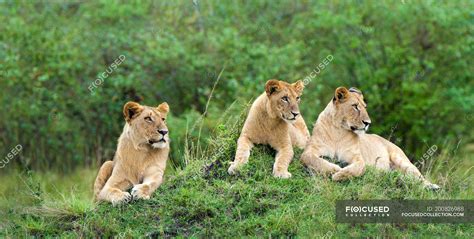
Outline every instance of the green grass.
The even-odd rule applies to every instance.
[[[234,122],[226,122],[218,127],[214,138],[209,140],[209,148],[187,153],[191,160],[185,169],[178,169],[166,176],[166,180],[149,201],[135,201],[130,204],[117,207],[105,203],[94,205],[91,199],[92,183],[96,170],[83,170],[71,175],[23,174],[22,181],[1,185],[2,202],[10,202],[9,210],[2,210],[5,214],[2,235],[14,237],[22,236],[99,237],[120,236],[133,237],[148,236],[171,237],[177,236],[194,237],[240,237],[245,236],[270,237],[323,237],[328,238],[381,236],[400,237],[441,237],[472,238],[474,230],[471,224],[335,224],[335,201],[339,199],[473,199],[472,178],[463,169],[444,165],[444,171],[432,170],[431,175],[434,181],[441,184],[443,189],[437,192],[425,190],[416,180],[396,172],[383,173],[369,168],[364,176],[342,183],[334,182],[327,178],[310,173],[298,160],[301,151],[297,151],[289,169],[293,176],[290,180],[274,179],[271,174],[275,152],[266,146],[256,147],[252,152],[249,164],[245,165],[237,176],[229,176],[226,171],[235,149],[241,118]],[[2,177],[2,182],[7,182],[20,177],[11,175]],[[446,163],[445,156],[439,155],[436,165]],[[24,199],[18,204],[16,193],[21,193]]]

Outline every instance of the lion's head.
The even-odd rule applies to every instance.
[[[166,102],[161,104],[157,107],[153,107],[141,105],[135,102],[127,102],[123,108],[123,113],[126,121],[129,127],[129,133],[133,138],[136,144],[143,145],[148,145],[153,148],[165,148],[169,143],[169,138],[168,129],[166,125],[166,118],[170,108]]]
[[[344,87],[340,87],[336,89],[334,99],[333,97],[333,102],[335,109],[335,115],[336,123],[343,128],[358,134],[365,133],[368,129],[371,122],[370,118],[366,109],[367,105],[365,101],[364,102],[364,97],[361,91],[355,88],[350,88],[349,90]]]
[[[292,84],[283,81],[273,80],[268,80],[265,86],[265,90],[269,101],[269,107],[272,114],[282,119],[290,122],[294,122],[299,114],[300,116],[299,105],[300,99],[304,86],[303,81],[298,81]]]

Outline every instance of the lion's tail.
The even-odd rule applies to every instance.
[[[105,184],[110,177],[112,173],[113,169],[113,161],[106,161],[101,167],[96,178],[94,185],[94,200],[96,200],[97,201],[99,194],[103,188]]]

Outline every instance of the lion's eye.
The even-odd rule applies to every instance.
[[[360,110],[358,108],[358,104],[353,104],[352,106],[357,110]]]
[[[296,97],[296,99],[298,102],[301,98],[302,97]]]
[[[149,122],[153,122],[152,118],[148,116],[148,117],[143,118],[145,119],[145,121]]]
[[[283,98],[282,96],[282,100],[286,102],[289,102],[289,98],[286,96],[284,96]]]
[[[162,117],[162,121],[165,121],[167,119],[163,118]]]

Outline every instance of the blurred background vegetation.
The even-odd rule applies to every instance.
[[[172,136],[172,166],[185,167],[184,148],[195,142],[200,130],[194,127],[200,122],[213,86],[222,71],[203,123],[202,140],[209,136],[225,108],[236,114],[240,113],[250,101],[262,92],[264,83],[269,79],[275,78],[292,82],[307,77],[330,54],[334,58],[306,87],[301,105],[302,112],[310,129],[318,115],[331,99],[334,89],[339,86],[356,86],[364,92],[373,124],[371,131],[387,138],[403,148],[413,161],[418,161],[431,145],[438,145],[439,150],[445,150],[445,145],[454,145],[453,149],[465,151],[473,140],[474,107],[473,60],[473,31],[474,15],[472,1],[344,1],[239,1],[0,1],[0,100],[2,111],[0,115],[0,155],[5,155],[19,143],[23,146],[23,152],[9,163],[7,171],[16,167],[23,169],[55,169],[66,172],[77,167],[94,166],[112,158],[123,126],[122,105],[131,100],[154,106],[166,100],[171,106],[172,115],[168,122]],[[127,58],[92,93],[88,88],[121,54]]]

